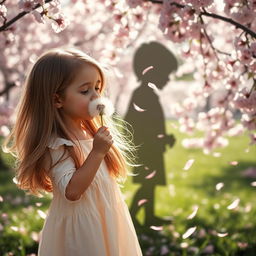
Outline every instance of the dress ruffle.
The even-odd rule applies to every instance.
[[[73,142],[69,140],[63,138],[59,138],[60,137],[56,138],[52,138],[48,144],[48,147],[52,149],[58,149],[61,145],[74,146]]]

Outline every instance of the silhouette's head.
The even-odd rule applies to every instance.
[[[137,50],[134,56],[133,63],[133,68],[136,75],[139,81],[148,82],[154,83],[157,87],[161,89],[168,82],[169,78],[168,79],[169,74],[177,69],[178,65],[177,61],[175,57],[171,51],[161,44],[157,42],[148,42],[150,43],[145,43],[140,46]],[[142,73],[144,69],[150,66],[154,67],[148,71],[143,75]]]

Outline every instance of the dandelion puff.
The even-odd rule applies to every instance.
[[[95,99],[90,102],[88,107],[88,111],[91,117],[96,117],[94,116],[100,115],[101,117],[101,123],[103,126],[102,116],[104,115],[111,116],[114,112],[115,110],[112,103],[109,99],[104,97],[100,97]]]

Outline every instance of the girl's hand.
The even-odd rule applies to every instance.
[[[93,144],[93,151],[103,155],[104,156],[106,155],[110,148],[113,143],[112,137],[109,132],[108,128],[109,127],[104,126],[100,127],[94,137]]]

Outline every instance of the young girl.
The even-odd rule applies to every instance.
[[[44,192],[53,192],[53,198],[41,233],[38,252],[38,256],[136,256],[142,254],[128,208],[123,198],[117,181],[126,177],[126,164],[130,164],[128,155],[133,156],[132,145],[115,126],[113,119],[105,117],[104,119],[106,126],[101,127],[99,116],[91,117],[88,111],[88,104],[93,100],[103,95],[106,84],[106,71],[96,60],[82,52],[74,49],[53,49],[41,55],[32,68],[27,78],[21,100],[17,108],[17,115],[15,124],[3,147],[17,158],[17,168],[16,177],[19,188],[26,190],[35,195],[39,195]],[[12,146],[6,146],[12,141]]]

